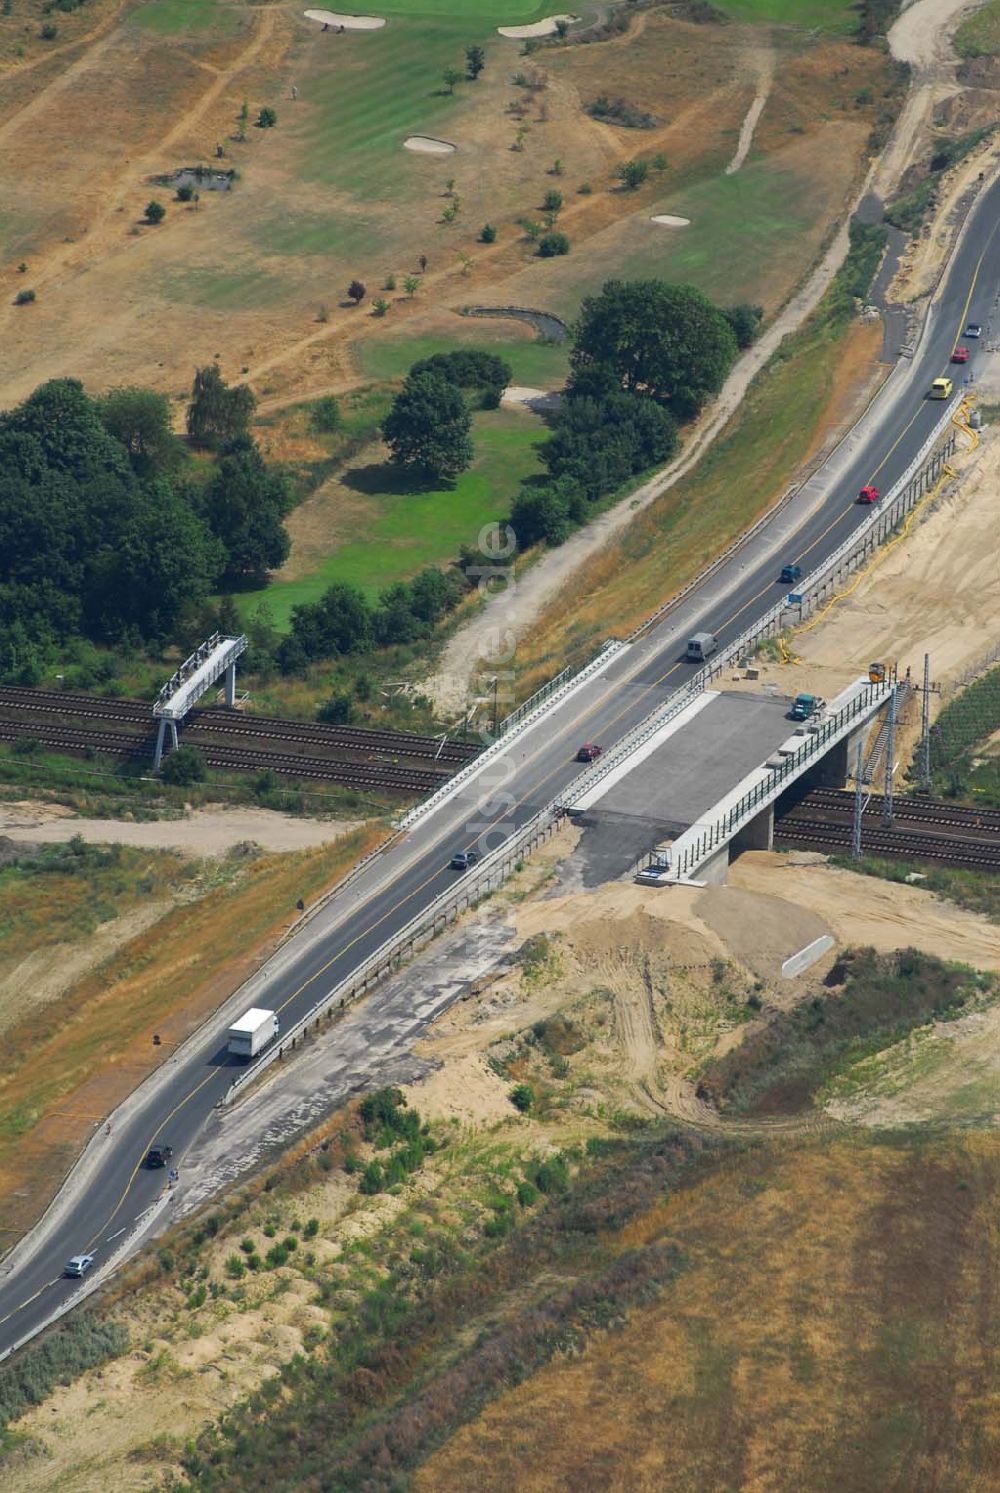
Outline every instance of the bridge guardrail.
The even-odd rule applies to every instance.
[[[750,818],[777,798],[786,779],[801,772],[805,764],[825,751],[835,739],[842,737],[860,716],[872,713],[890,696],[893,686],[891,681],[869,683],[843,707],[804,739],[802,749],[786,759],[744,794],[739,801],[694,837],[696,826],[685,834],[692,837],[684,844],[685,835],[672,847],[668,879],[672,881],[685,879],[717,848],[728,842]],[[682,846],[679,855],[674,854]]]
[[[432,937],[459,913],[501,885],[517,861],[554,832],[561,818],[561,810],[548,805],[462,877],[455,889],[444,893],[382,945],[350,975],[336,985],[315,1003],[305,1015],[281,1035],[279,1042],[267,1050],[235,1078],[219,1103],[223,1107],[229,1104],[240,1090],[295,1047],[308,1030],[364,992],[391,967]]]
[[[607,664],[612,658],[628,646],[615,638],[605,642],[597,654],[585,665],[540,699],[549,686],[543,686],[521,708],[526,711],[511,729],[522,731],[558,699],[564,698]],[[482,768],[485,763],[502,754],[510,744],[506,735],[499,735],[488,748],[464,766],[431,795],[406,813],[397,822],[397,831],[409,830],[429,812],[451,797],[461,785]]]

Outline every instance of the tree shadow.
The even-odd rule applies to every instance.
[[[395,465],[390,462],[384,462],[348,469],[341,476],[340,481],[345,487],[368,496],[391,495],[415,495],[438,490],[455,485],[422,472],[410,470]]]

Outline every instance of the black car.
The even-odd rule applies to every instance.
[[[158,1144],[150,1147],[145,1158],[145,1164],[149,1169],[163,1168],[174,1155],[172,1146],[162,1144]]]
[[[459,870],[463,871],[469,869],[476,864],[479,858],[477,852],[472,850],[457,852],[452,858],[450,864],[451,869]]]

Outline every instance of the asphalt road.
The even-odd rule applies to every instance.
[[[1000,286],[1000,182],[977,203],[973,223],[951,265],[914,365],[911,392],[888,411],[877,438],[843,469],[819,509],[795,525],[794,502],[781,518],[787,548],[778,555],[740,556],[596,678],[509,747],[513,779],[508,799],[500,793],[483,808],[481,785],[473,781],[376,862],[341,903],[336,900],[262,972],[267,995],[255,988],[252,1002],[279,1010],[286,1030],[324,994],[454,881],[448,862],[454,849],[476,845],[489,824],[489,848],[559,794],[580,770],[572,759],[580,742],[591,739],[609,747],[680,686],[697,667],[683,661],[684,640],[698,629],[714,632],[725,644],[771,607],[783,592],[776,579],[782,563],[797,562],[807,572],[840,545],[869,512],[854,501],[861,486],[873,481],[885,492],[902,475],[940,419],[942,404],[925,399],[933,378],[949,372],[949,356],[959,339],[971,348],[970,364],[953,370],[957,389],[982,357]],[[19,1249],[0,1279],[0,1352],[41,1325],[78,1283],[60,1278],[64,1262],[79,1251],[103,1261],[165,1186],[164,1173],[143,1170],[142,1157],[154,1139],[172,1143],[183,1188],[184,1152],[234,1076],[224,1048],[228,1013],[191,1054],[172,1058],[123,1122],[97,1137],[98,1155],[65,1223],[43,1232],[37,1249]],[[985,333],[979,342],[959,337],[969,319],[982,323]]]

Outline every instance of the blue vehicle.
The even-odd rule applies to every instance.
[[[801,566],[794,564],[787,564],[782,569],[779,578],[779,583],[784,584],[791,584],[799,580],[803,572]]]

